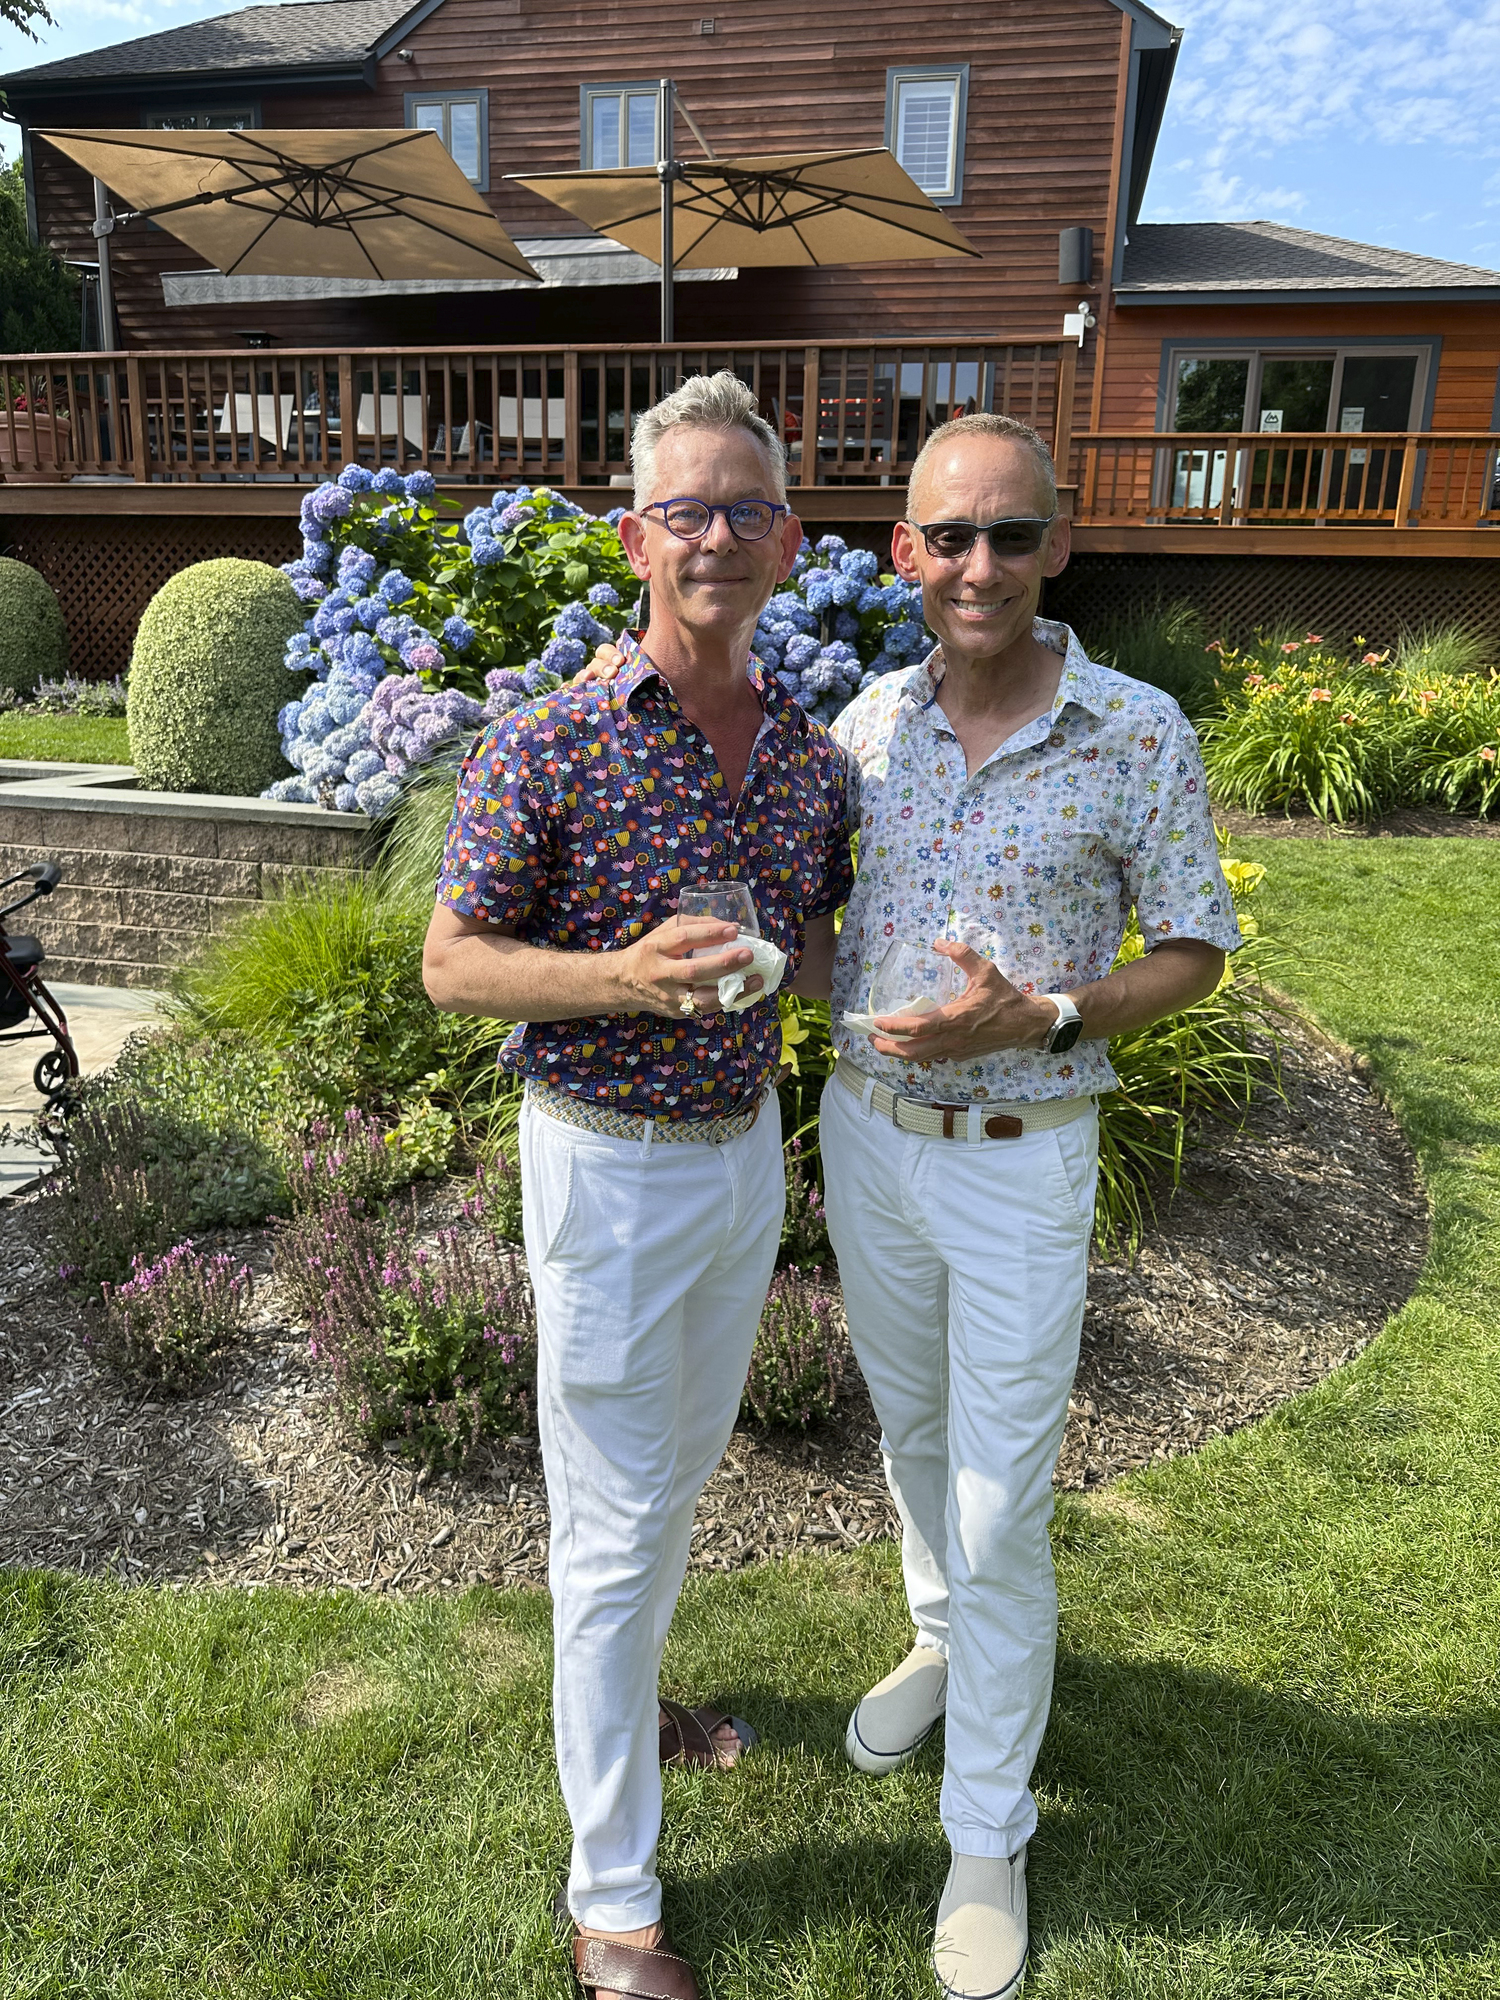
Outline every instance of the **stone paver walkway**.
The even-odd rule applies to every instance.
[[[88,1075],[111,1065],[129,1034],[156,1018],[157,1005],[164,996],[150,990],[52,983],[48,987],[66,1014],[83,1071]],[[43,1103],[31,1080],[37,1059],[55,1045],[46,1037],[15,1042],[0,1041],[0,1127],[13,1127],[13,1136],[0,1137],[0,1198],[15,1193],[51,1167],[55,1158],[49,1150],[15,1136],[34,1118]]]

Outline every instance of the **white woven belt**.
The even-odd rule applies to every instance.
[[[1087,1114],[1096,1104],[1091,1095],[1034,1102],[938,1103],[907,1098],[866,1074],[845,1057],[839,1057],[835,1073],[840,1082],[880,1118],[889,1118],[898,1128],[923,1136],[951,1138],[977,1143],[987,1139],[1017,1138],[1035,1131],[1059,1128]]]
[[[621,1111],[580,1098],[537,1079],[527,1079],[527,1093],[542,1113],[564,1123],[634,1143],[691,1143],[722,1144],[749,1131],[754,1126],[768,1092],[745,1110],[714,1118],[674,1120]]]

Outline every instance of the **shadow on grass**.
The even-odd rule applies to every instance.
[[[1392,1948],[1478,1951],[1500,1936],[1500,1899],[1494,1897],[1496,1826],[1500,1821],[1500,1713],[1473,1709],[1448,1717],[1370,1719],[1169,1665],[1061,1656],[1052,1718],[1036,1778],[1042,1820],[1030,1854],[1035,1954],[1089,1931],[1131,1937],[1221,1938],[1229,1931],[1298,1935],[1312,1953],[1378,1931]],[[948,1860],[936,1813],[941,1741],[928,1746],[905,1781],[914,1811],[903,1831],[838,1753],[849,1709],[842,1701],[791,1699],[764,1687],[743,1691],[747,1711],[764,1723],[766,1751],[815,1760],[846,1799],[797,1826],[797,1812],[738,1832],[743,1855],[704,1875],[687,1869],[668,1885],[669,1915],[681,1943],[704,1962],[793,1962],[809,1942],[856,1930],[871,1950],[879,1936],[926,1939]],[[774,1802],[745,1800],[749,1820]],[[869,1834],[839,1837],[864,1818]],[[847,1794],[865,1789],[871,1811]]]

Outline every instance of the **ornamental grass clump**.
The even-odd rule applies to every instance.
[[[339,1409],[355,1435],[369,1447],[389,1443],[425,1464],[460,1464],[483,1438],[523,1429],[533,1408],[536,1358],[535,1310],[523,1257],[499,1235],[489,1216],[482,1183],[463,1210],[464,1226],[440,1230],[430,1247],[419,1240],[416,1208],[386,1211],[342,1190],[283,1227],[277,1244],[277,1269],[310,1332],[312,1354],[329,1368]]]
[[[243,1333],[254,1286],[249,1268],[224,1253],[204,1257],[191,1241],[181,1241],[154,1261],[139,1255],[132,1260],[132,1276],[120,1286],[104,1285],[105,1319],[103,1329],[85,1338],[96,1354],[123,1375],[142,1378],[160,1389],[185,1393],[205,1379],[217,1357]]]
[[[830,1416],[835,1406],[847,1363],[847,1342],[838,1295],[820,1270],[804,1272],[790,1266],[773,1276],[754,1344],[741,1407],[741,1418],[762,1427],[805,1430]]]

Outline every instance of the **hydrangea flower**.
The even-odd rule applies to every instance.
[[[313,522],[326,526],[348,517],[352,509],[352,503],[348,490],[336,484],[324,484],[316,489],[303,503],[304,512]]]
[[[414,673],[436,673],[444,664],[444,658],[441,648],[430,638],[425,637],[409,640],[400,650],[402,660]]]
[[[582,668],[588,657],[587,648],[583,640],[563,637],[551,639],[543,649],[539,663],[542,670],[561,679],[569,679]]]
[[[387,468],[383,467],[374,474],[371,484],[374,491],[387,496],[398,496],[405,497],[406,487],[402,474],[393,467]]]
[[[463,653],[473,643],[476,635],[473,627],[461,616],[453,615],[445,619],[442,629],[443,642],[456,653]]]
[[[348,463],[341,470],[337,477],[337,484],[350,494],[368,492],[372,485],[372,475],[364,466],[357,463]]]
[[[498,514],[497,525],[501,532],[511,532],[525,524],[531,517],[530,510],[519,504],[509,504]]]
[[[393,608],[410,600],[414,595],[414,587],[410,579],[397,569],[390,569],[381,580],[378,587],[379,593]]]
[[[418,470],[406,476],[404,486],[406,497],[413,502],[424,503],[434,498],[436,493],[436,480],[428,470]]]
[[[605,581],[591,585],[587,593],[587,600],[590,605],[597,607],[618,608],[621,603],[618,594],[612,586]]]

